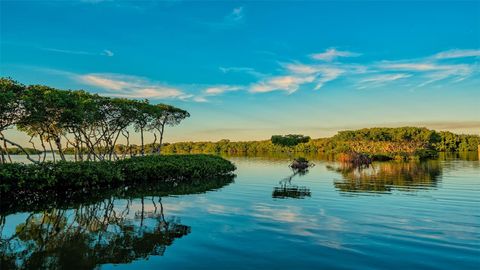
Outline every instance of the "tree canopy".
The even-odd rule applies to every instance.
[[[188,112],[170,105],[162,104],[150,104],[148,100],[136,100],[121,98],[112,98],[90,93],[83,90],[61,90],[41,85],[34,85],[26,86],[8,78],[0,78],[0,138],[4,143],[0,149],[2,162],[6,161],[4,154],[8,154],[7,143],[22,148],[19,144],[6,138],[2,132],[11,127],[16,127],[30,136],[30,142],[36,150],[34,139],[38,139],[44,157],[38,156],[37,162],[45,159],[45,153],[50,150],[54,156],[56,151],[59,155],[59,159],[65,160],[64,153],[65,148],[74,148],[75,160],[110,160],[119,158],[114,148],[120,137],[126,138],[127,144],[123,156],[127,155],[130,145],[130,129],[140,133],[142,148],[141,155],[145,154],[144,150],[144,132],[154,133],[153,145],[157,143],[157,132],[159,136],[159,143],[152,153],[160,154],[165,130],[165,126],[177,126],[181,121],[190,116]],[[24,151],[31,161],[36,161],[28,156],[28,152]]]
[[[271,142],[274,144],[284,146],[295,146],[301,143],[306,143],[310,140],[309,136],[300,135],[296,134],[290,134],[285,136],[279,135],[273,135],[271,138]]]

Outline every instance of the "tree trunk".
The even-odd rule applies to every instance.
[[[5,158],[2,147],[0,145],[0,164],[5,164],[6,162],[5,163]]]
[[[27,159],[33,163],[37,163],[39,162],[31,158],[27,151],[21,146],[18,144],[5,138],[1,132],[0,133],[0,140],[2,140],[5,144],[6,145],[7,141],[10,144],[15,146],[19,148],[20,150],[26,154]],[[5,150],[8,156],[8,151],[6,147],[5,146]]]
[[[56,137],[55,139],[55,143],[59,152],[59,154],[61,158],[62,161],[65,161],[65,157],[63,152],[62,149],[61,143],[61,139],[60,137]]]
[[[140,128],[141,138],[141,156],[144,156],[145,151],[144,150],[144,138],[143,131],[143,127]]]
[[[50,149],[53,159],[54,164],[56,161],[56,159],[53,147],[51,143],[51,142],[50,138],[48,141],[50,148]]]
[[[161,150],[163,142],[163,138],[164,132],[165,123],[162,123],[161,129],[160,132],[160,136],[159,143],[158,152],[159,156],[161,154]]]
[[[43,151],[43,155],[42,162],[45,162],[47,151],[44,143],[43,135],[41,133],[40,138],[40,140]]]
[[[152,147],[151,152],[151,154],[155,154],[156,150],[155,152],[157,138],[156,134],[153,129],[154,140],[151,149]]]

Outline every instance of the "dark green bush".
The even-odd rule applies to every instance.
[[[219,176],[229,174],[237,168],[229,161],[217,156],[207,155],[169,155],[167,156],[152,156],[138,157],[117,161],[61,162],[56,163],[30,164],[8,164],[0,165],[0,193],[19,191],[32,191],[58,189],[89,189],[118,186],[124,184],[153,181],[179,181],[198,178]]]
[[[307,143],[310,139],[310,137],[308,136],[293,134],[283,136],[281,135],[273,135],[271,138],[271,142],[276,145],[287,146],[295,146],[301,143]]]

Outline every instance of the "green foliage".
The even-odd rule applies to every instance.
[[[295,146],[301,143],[307,143],[310,139],[310,137],[302,135],[294,134],[284,135],[286,136],[278,135],[273,135],[271,138],[271,142],[276,145],[287,146]]]
[[[378,141],[399,142],[412,141],[416,142],[433,143],[437,143],[440,139],[440,135],[436,131],[425,128],[411,127],[402,127],[400,128],[366,128],[358,130],[350,131],[352,130],[338,132],[338,134],[333,137],[334,140],[347,141]]]
[[[21,97],[24,91],[25,87],[17,82],[11,79],[7,78],[0,78],[0,132],[4,130],[11,125],[15,124],[19,119],[19,115],[22,109],[20,105],[21,101]]]
[[[84,153],[85,159],[115,159],[114,151],[117,140],[121,135],[129,139],[129,126],[141,132],[142,144],[142,155],[144,154],[143,147],[143,132],[154,132],[156,144],[156,132],[160,135],[159,145],[162,144],[165,126],[172,126],[177,125],[184,119],[190,116],[188,112],[170,105],[162,104],[152,105],[146,100],[140,101],[122,98],[114,98],[104,97],[81,90],[74,91],[70,90],[65,91],[42,85],[34,85],[26,86],[7,78],[0,78],[0,139],[18,147],[22,147],[12,141],[6,140],[1,132],[10,127],[15,126],[30,136],[39,140],[44,151],[46,151],[45,141],[49,145],[52,152],[52,141],[56,147],[61,159],[65,160],[63,147],[67,145],[74,149],[73,153]],[[153,149],[152,153],[159,153],[160,149]],[[79,157],[81,161],[84,157]],[[0,160],[1,164],[5,160]]]
[[[436,157],[438,152],[476,151],[480,141],[479,136],[471,135],[460,135],[449,132],[438,132],[424,128],[404,127],[400,128],[381,128],[363,129],[355,131],[341,131],[336,135],[330,138],[311,139],[293,146],[286,146],[272,142],[280,137],[280,141],[284,136],[272,136],[272,140],[260,141],[232,142],[228,140],[223,140],[216,142],[183,142],[164,145],[163,149],[164,153],[209,153],[242,155],[284,153],[292,154],[297,153],[313,153],[336,154],[348,152],[355,152],[367,154],[374,160],[380,160],[399,159],[403,160],[431,158]]]
[[[218,156],[204,155],[176,155],[174,156],[147,156],[115,161],[60,162],[56,163],[47,162],[40,164],[5,164],[0,167],[0,194],[4,195],[9,192],[50,190],[81,189],[93,189],[105,187],[113,187],[126,184],[161,181],[182,181],[195,178],[215,177],[228,174],[236,169],[232,163]]]
[[[460,135],[449,132],[440,132],[440,140],[435,143],[435,150],[442,152],[460,152],[477,151],[480,144],[480,137],[472,135]]]
[[[179,180],[205,177],[209,177],[227,174],[235,170],[235,166],[230,162],[218,156],[208,155],[169,155],[165,156],[135,157],[116,162],[122,167],[122,170],[128,181],[154,181]]]

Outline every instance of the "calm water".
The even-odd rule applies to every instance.
[[[347,269],[474,269],[480,267],[480,162],[474,157],[469,160],[454,158],[418,163],[378,163],[367,169],[350,169],[328,161],[314,161],[316,165],[303,175],[293,173],[289,168],[287,158],[230,158],[238,167],[237,178],[206,181],[189,187],[176,187],[170,193],[175,195],[160,194],[153,189],[145,191],[140,188],[102,196],[89,201],[59,205],[54,208],[41,205],[2,209],[1,250],[4,270],[11,263],[35,269],[50,268],[89,269],[97,267],[103,269]]]

